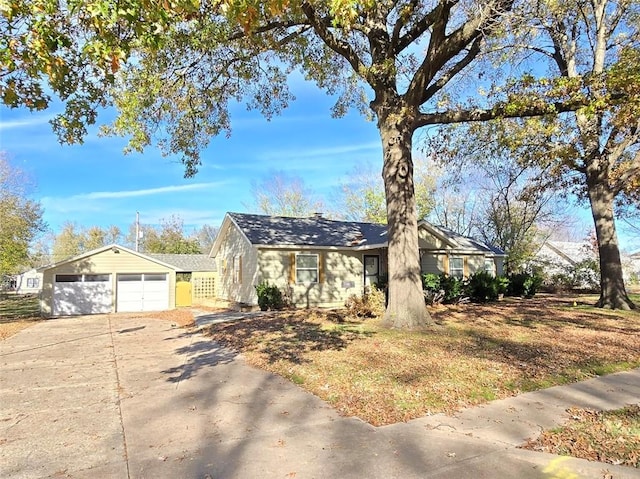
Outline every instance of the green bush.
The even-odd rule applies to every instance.
[[[284,302],[282,293],[278,287],[274,285],[270,285],[267,281],[263,281],[255,286],[258,298],[258,305],[262,311],[283,309],[284,305]]]
[[[434,290],[436,291],[440,289],[440,276],[436,274],[430,273],[422,275],[423,290]]]
[[[503,295],[507,294],[509,287],[510,282],[508,277],[504,276],[498,276],[496,279],[497,284],[498,292],[499,295]]]
[[[455,303],[461,300],[465,295],[465,288],[466,284],[464,280],[444,274],[437,275],[430,273],[422,275],[423,288],[425,296],[425,300],[429,303],[433,304],[442,302],[447,303]]]
[[[537,274],[523,273],[517,273],[509,276],[509,283],[508,294],[512,296],[518,296],[528,298],[533,297],[543,284],[543,277]]]
[[[467,294],[472,300],[481,302],[490,301],[494,301],[498,299],[499,289],[499,282],[497,278],[485,271],[479,271],[470,276],[467,286]]]

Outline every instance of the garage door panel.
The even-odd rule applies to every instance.
[[[118,275],[117,286],[117,311],[126,312],[153,311],[166,310],[169,305],[169,289],[168,274],[134,274]]]
[[[64,281],[54,283],[53,298],[53,315],[58,316],[93,314],[110,313],[112,306],[112,290],[110,281],[93,281],[89,282],[79,281],[65,281],[66,278],[60,278]]]

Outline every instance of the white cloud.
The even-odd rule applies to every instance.
[[[17,119],[5,121],[0,121],[0,131],[3,130],[16,129],[25,127],[38,126],[45,124],[49,122],[51,118],[50,116],[36,116],[26,119]]]
[[[261,156],[266,160],[277,159],[281,160],[286,159],[303,159],[330,157],[338,157],[368,151],[373,151],[380,152],[382,145],[378,142],[371,142],[369,143],[328,147],[291,149],[283,150],[273,150],[265,153]]]
[[[61,201],[71,201],[75,202],[79,201],[129,198],[180,192],[219,187],[225,184],[224,182],[210,182],[208,183],[197,183],[182,185],[173,185],[161,187],[135,190],[113,191],[106,191],[85,193],[64,198],[46,197],[42,199],[42,203],[53,203]]]

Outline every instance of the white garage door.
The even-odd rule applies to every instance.
[[[169,306],[169,286],[168,275],[163,273],[161,274],[156,273],[152,274],[117,274],[117,306],[116,310],[120,312],[155,311],[166,310]]]
[[[111,275],[107,274],[57,274],[54,279],[53,296],[53,316],[61,316],[91,314],[110,313],[112,309],[112,292]]]

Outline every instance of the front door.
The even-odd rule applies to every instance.
[[[365,287],[378,284],[380,271],[379,268],[380,264],[378,255],[364,255],[364,281]]]

